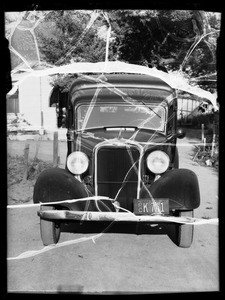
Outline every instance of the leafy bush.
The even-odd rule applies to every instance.
[[[195,146],[193,160],[194,160],[201,164],[213,167],[218,168],[219,150],[219,113],[217,112],[213,112],[215,113],[201,114],[193,117],[192,122],[192,126],[196,128],[201,128],[201,125],[204,124],[204,128],[207,129],[207,134],[205,134],[206,142],[205,147],[203,144],[199,146]],[[213,136],[214,138],[214,147],[212,152],[212,148]]]
[[[201,125],[204,124],[204,126],[207,130],[208,128],[208,133],[212,134],[211,133],[213,132],[213,123],[215,124],[216,134],[218,134],[219,126],[219,117],[217,112],[213,112],[215,113],[202,114],[198,114],[200,115],[193,116],[192,121],[192,126],[195,128],[201,128]]]
[[[198,162],[201,165],[206,165],[210,167],[214,167],[214,168],[218,169],[219,163],[219,148],[218,135],[215,136],[215,142],[213,152],[212,151],[212,145],[213,137],[211,133],[210,135],[206,135],[206,142],[205,147],[203,144],[196,146],[195,145],[193,160]]]

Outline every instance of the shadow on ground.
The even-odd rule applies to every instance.
[[[81,223],[72,221],[74,222],[65,223],[61,223],[61,232],[78,233],[86,234],[95,233],[97,234],[102,233],[110,234],[111,233],[131,234],[142,235],[168,235],[172,242],[176,244],[177,238],[177,224],[151,224],[135,222],[103,222],[99,222],[90,221]]]

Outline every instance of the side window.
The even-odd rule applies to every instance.
[[[51,107],[55,107],[56,111],[57,121],[57,127],[59,128],[63,127],[64,128],[66,127],[66,123],[67,107],[67,102],[68,92],[61,92],[58,86],[54,87],[52,92],[50,96],[49,106]]]
[[[167,133],[170,134],[172,133],[175,123],[174,124],[175,120],[175,114],[174,112],[173,105],[171,105],[168,110],[168,122],[167,129]]]

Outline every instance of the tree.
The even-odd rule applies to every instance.
[[[23,13],[23,19],[20,24],[32,24],[30,16],[34,19],[41,13],[38,26],[35,25],[33,38],[36,37],[40,54],[40,60],[55,65],[60,65],[72,62],[78,62],[82,61],[91,62],[105,61],[107,29],[111,26],[111,33],[108,60],[120,60],[136,64],[145,65],[149,67],[156,67],[165,70],[179,70],[185,76],[189,78],[212,75],[216,73],[216,42],[220,32],[220,15],[212,12],[185,10],[120,10],[98,11],[81,11],[77,10],[69,11],[57,11],[39,12],[35,15],[31,12]],[[25,38],[20,38],[24,31],[22,30],[17,40],[18,49],[26,49],[32,46],[28,41],[24,46]],[[29,18],[30,22],[26,22]]]
[[[113,26],[115,38],[113,48],[114,52],[119,58],[128,62],[159,67],[166,66],[167,69],[176,70],[180,70],[191,76],[197,76],[208,73],[215,72],[216,68],[216,41],[219,35],[220,19],[213,13],[201,11],[161,10],[137,11],[122,10],[109,12]]]
[[[105,40],[98,35],[98,29],[105,24],[97,20],[98,15],[94,16],[93,20],[91,19],[93,11],[80,11],[76,10],[74,11],[52,11],[37,29],[36,32],[40,47],[43,59],[50,63],[57,65],[68,63],[72,61],[76,62],[83,61],[95,62],[104,60],[105,56]]]

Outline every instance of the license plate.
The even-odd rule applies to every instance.
[[[162,214],[166,215],[169,214],[169,199],[165,199],[157,198],[155,199],[134,199],[134,214],[139,215],[147,215],[158,214]]]

